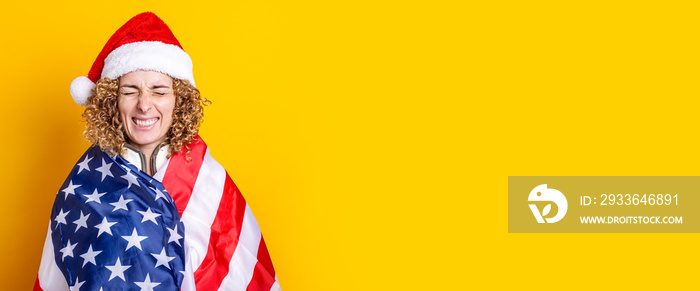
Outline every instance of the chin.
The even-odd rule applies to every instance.
[[[159,139],[155,137],[150,137],[138,136],[138,135],[133,137],[129,137],[130,140],[133,144],[141,146],[146,146],[159,143]]]

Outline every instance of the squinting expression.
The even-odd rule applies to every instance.
[[[173,79],[167,75],[153,71],[135,71],[124,75],[119,80],[118,107],[129,143],[139,148],[142,152],[150,154],[160,143],[164,141],[173,121],[173,113],[175,105],[175,96],[173,90]]]

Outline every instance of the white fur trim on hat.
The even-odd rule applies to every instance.
[[[78,104],[82,106],[86,106],[88,97],[91,95],[91,91],[95,88],[95,84],[88,78],[84,76],[80,76],[75,79],[71,82],[70,89],[70,93],[74,101]]]
[[[139,70],[148,70],[157,71],[168,75],[174,78],[187,80],[194,86],[195,84],[193,76],[193,64],[188,54],[178,46],[155,41],[145,41],[126,44],[114,49],[105,59],[103,68],[101,78],[107,77],[111,79],[116,79],[128,73]]]

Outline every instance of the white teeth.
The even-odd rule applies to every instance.
[[[140,126],[145,126],[143,127],[149,126],[155,123],[158,119],[159,118],[155,118],[151,119],[145,121],[133,118],[134,122]]]

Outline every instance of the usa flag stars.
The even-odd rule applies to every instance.
[[[75,166],[57,194],[51,218],[51,238],[54,245],[56,263],[64,274],[71,290],[99,290],[118,289],[141,290],[180,290],[184,269],[184,250],[182,245],[184,228],[174,203],[161,183],[137,169],[121,157],[111,157],[93,145]]]

